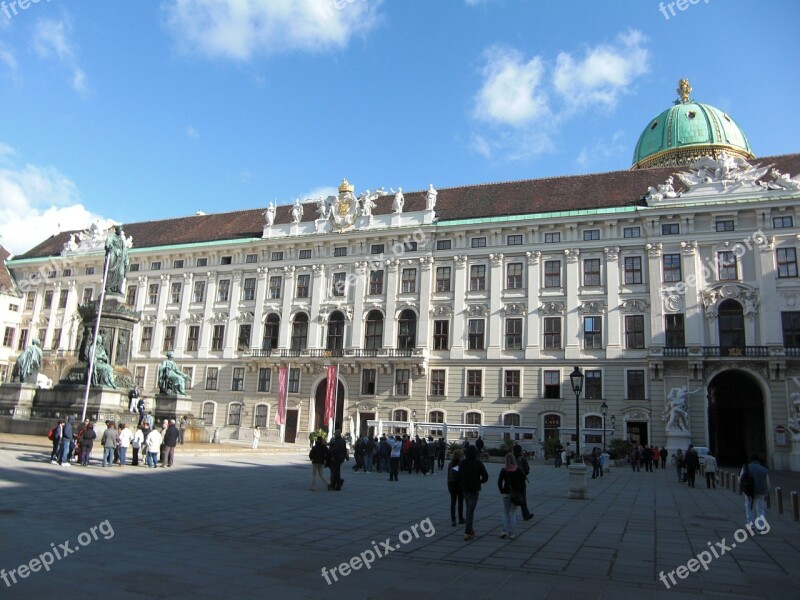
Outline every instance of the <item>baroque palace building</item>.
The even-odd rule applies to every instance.
[[[343,180],[338,196],[284,206],[129,224],[123,230],[132,240],[125,298],[140,316],[129,341],[131,375],[147,397],[156,393],[156,370],[168,349],[187,375],[194,416],[223,439],[247,439],[255,424],[268,429],[268,440],[304,441],[308,432],[323,426],[327,366],[338,365],[336,425],[355,433],[369,428],[447,435],[450,440],[482,433],[493,446],[507,433],[537,446],[547,438],[573,439],[576,413],[569,375],[577,365],[586,376],[579,409],[582,447],[601,446],[613,437],[651,445],[665,446],[669,403],[680,397],[688,402],[686,426],[692,444],[710,447],[723,463],[741,462],[746,454],[763,453],[775,467],[789,467],[800,402],[800,287],[797,258],[800,191],[800,153],[755,159],[746,137],[727,113],[692,100],[686,83],[677,102],[647,124],[636,147],[631,170],[413,192],[361,192]],[[45,351],[45,375],[58,382],[75,362],[81,334],[77,306],[99,296],[104,255],[95,247],[106,231],[96,225],[93,232],[57,234],[6,263],[17,289],[7,302],[19,305],[6,322],[4,345],[18,352],[36,335]],[[289,366],[286,426],[276,426],[278,368]]]

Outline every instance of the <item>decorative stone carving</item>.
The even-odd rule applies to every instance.
[[[452,316],[453,312],[453,308],[448,305],[436,305],[431,308],[430,311],[431,316],[435,318],[442,317],[448,317]]]
[[[517,315],[524,316],[527,312],[526,305],[521,303],[512,303],[504,305],[503,312],[506,315]]]
[[[502,266],[504,254],[500,253],[489,253],[489,257],[492,267],[496,268]]]
[[[169,274],[161,274],[160,277],[161,282],[165,284],[169,282],[171,277]]]
[[[578,311],[582,314],[600,314],[605,313],[607,307],[605,301],[596,301],[585,301],[578,307]]]
[[[649,304],[647,301],[639,299],[629,299],[631,300],[626,300],[621,303],[620,308],[623,313],[643,313],[647,311]]]
[[[266,267],[258,267],[256,271],[258,279],[262,280],[265,279],[268,274],[270,268]]]
[[[324,265],[318,264],[314,264],[316,265],[312,265],[312,269],[314,277],[320,277],[324,275],[325,267]]]
[[[664,292],[663,299],[664,307],[667,312],[679,312],[683,307],[683,300],[682,296],[676,293],[672,292]]]
[[[689,166],[689,171],[676,174],[688,189],[688,194],[702,187],[721,183],[724,190],[732,184],[749,187],[759,187],[756,182],[764,176],[769,170],[769,166],[763,168],[758,165],[752,166],[744,159],[721,151],[716,159],[709,156],[701,157]]]
[[[482,304],[474,304],[469,306],[464,310],[467,315],[472,317],[487,316],[490,314],[490,309],[488,305]]]
[[[227,312],[216,312],[218,313],[213,313],[212,317],[212,321],[216,323],[224,323],[229,320],[229,316]]]
[[[276,205],[271,201],[264,213],[265,221],[268,227],[272,227],[273,226],[276,214]]]
[[[386,264],[390,272],[397,272],[398,269],[400,264],[400,260],[398,259],[390,259],[386,261],[385,265]]]
[[[645,249],[647,252],[649,257],[654,258],[661,256],[662,252],[663,245],[659,242],[660,243],[649,243],[645,244]]]
[[[252,323],[254,319],[254,313],[247,311],[242,311],[237,315],[236,320],[241,323]]]
[[[679,194],[675,192],[673,185],[673,177],[671,176],[667,178],[666,182],[655,187],[649,185],[648,193],[645,197],[645,199],[649,205],[660,202],[666,198],[676,198]]]
[[[403,212],[404,202],[404,196],[402,192],[402,188],[398,186],[398,190],[395,195],[392,206],[392,212],[395,214],[400,214]]]
[[[533,265],[538,264],[541,258],[541,251],[528,251],[526,253],[527,261],[529,265]]]
[[[430,271],[435,261],[433,257],[420,257],[419,260],[421,267],[422,271]]]
[[[194,275],[194,274],[190,272],[187,272],[183,274],[184,283],[188,285],[192,283]]]
[[[434,188],[432,184],[429,184],[429,187],[426,193],[426,211],[432,211],[435,209],[438,193]]]
[[[761,182],[762,187],[766,189],[773,190],[800,191],[800,175],[793,178],[788,174],[781,174],[779,170],[772,168],[769,175],[774,179],[770,182]]]
[[[625,413],[626,420],[635,421],[645,421],[649,420],[649,416],[647,412],[640,410],[635,409],[629,411]]]
[[[466,268],[468,257],[465,255],[458,255],[454,256],[454,260],[456,268],[460,270]]]
[[[82,232],[72,234],[68,240],[62,247],[61,256],[68,254],[85,254],[95,252],[104,251],[108,231],[119,224],[111,220],[102,220],[98,219],[93,222],[90,227]],[[130,249],[133,245],[132,237],[122,237],[126,249]]]
[[[800,290],[794,290],[790,291],[783,291],[778,294],[781,303],[784,307],[793,309],[800,306]]]
[[[563,315],[566,311],[566,306],[564,302],[556,301],[550,301],[542,304],[540,308],[540,312],[546,315]]]
[[[302,219],[304,211],[303,207],[299,199],[296,199],[293,204],[291,211],[292,222],[296,224],[300,223]]]
[[[236,282],[241,282],[243,274],[242,270],[237,269],[233,271],[233,281]]]
[[[683,254],[687,256],[692,256],[696,254],[698,246],[698,242],[696,241],[682,241],[680,244]]]
[[[285,277],[290,278],[294,276],[295,269],[294,265],[283,266],[283,270]]]
[[[580,253],[580,249],[565,249],[564,251],[566,258],[567,262],[572,263],[577,263]]]
[[[611,262],[615,262],[618,260],[620,248],[618,247],[612,247],[608,248],[604,248],[604,252],[606,256],[607,261]]]

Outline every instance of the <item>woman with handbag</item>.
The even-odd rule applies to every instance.
[[[518,467],[515,457],[512,453],[508,453],[505,458],[505,464],[499,475],[498,482],[498,486],[503,502],[503,531],[501,538],[513,539],[516,522],[516,508],[521,505],[525,492],[525,476],[521,468]]]

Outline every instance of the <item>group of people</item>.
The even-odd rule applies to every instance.
[[[678,481],[687,483],[689,487],[695,487],[695,482],[697,473],[705,474],[707,488],[716,488],[716,474],[718,470],[716,458],[710,453],[706,454],[702,464],[698,453],[693,445],[689,445],[685,453],[679,448],[672,457],[671,462],[676,471]]]
[[[354,471],[372,472],[374,470],[379,473],[390,472],[391,466],[391,456],[394,442],[400,441],[400,463],[398,470],[425,475],[429,474],[433,475],[437,469],[441,472],[444,468],[446,449],[446,441],[442,438],[434,440],[432,436],[424,437],[417,436],[412,439],[409,435],[397,436],[379,436],[365,434],[356,439],[354,447],[355,463],[353,467]]]
[[[152,468],[173,466],[175,447],[182,442],[182,430],[178,428],[175,419],[164,419],[161,428],[153,427],[151,421],[146,418],[135,429],[122,423],[118,425],[112,420],[107,420],[99,442],[103,450],[102,467],[121,466],[126,466],[128,449],[132,449],[131,466],[140,466],[140,451],[144,466]],[[50,462],[67,468],[73,460],[84,467],[89,465],[94,444],[98,437],[95,424],[87,418],[78,429],[75,423],[75,416],[69,416],[66,420],[60,419],[47,436],[53,443]]]
[[[643,467],[646,472],[653,472],[653,468],[658,469],[660,463],[660,468],[665,469],[667,460],[669,453],[665,447],[659,448],[656,446],[644,446],[640,444],[634,444],[629,451],[629,460],[633,471],[641,471]]]

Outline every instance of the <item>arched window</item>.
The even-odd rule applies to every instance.
[[[344,315],[339,311],[335,311],[329,316],[328,323],[326,349],[331,350],[343,350],[345,320]]]
[[[559,432],[561,425],[561,416],[557,414],[546,414],[544,417],[544,440],[552,439],[559,440]]]
[[[257,426],[261,428],[266,428],[268,421],[269,405],[264,404],[260,404],[255,407],[255,419],[254,426]]]
[[[237,426],[241,425],[241,419],[242,403],[230,403],[228,413],[227,425],[232,426]]]
[[[518,427],[521,423],[521,417],[519,413],[506,413],[503,417],[503,426],[513,426]]]
[[[720,304],[718,312],[719,344],[721,348],[743,348],[745,344],[744,322],[742,305],[734,300],[729,299],[724,301]]]
[[[305,350],[307,347],[308,321],[308,316],[303,312],[297,314],[294,318],[292,326],[291,346],[291,350],[298,351]]]
[[[482,425],[482,413],[475,411],[470,411],[465,414],[465,424],[470,425]],[[478,437],[478,431],[468,431],[465,433],[465,437],[474,438]]]
[[[370,350],[377,350],[381,348],[383,344],[383,328],[384,322],[382,312],[375,310],[369,312],[366,319],[365,340],[365,349]]]
[[[439,424],[444,423],[444,412],[440,410],[434,410],[429,412],[428,419],[430,423],[435,423]],[[443,428],[439,427],[432,427],[429,431],[429,435],[443,437]]]
[[[405,309],[400,315],[398,325],[398,349],[413,349],[416,345],[416,335],[417,321],[416,314],[411,309]]]
[[[271,350],[278,347],[278,340],[280,324],[280,318],[277,314],[273,313],[268,316],[264,325],[264,331],[262,343],[262,350]]]

